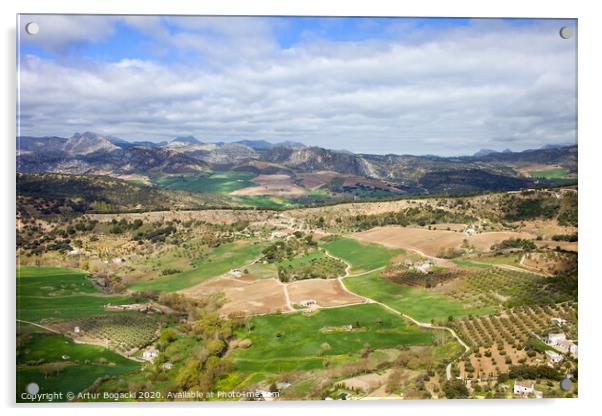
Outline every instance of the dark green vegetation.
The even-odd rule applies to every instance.
[[[344,360],[348,353],[357,353],[367,346],[371,348],[383,348],[405,345],[428,344],[432,343],[432,332],[420,330],[409,324],[402,318],[392,314],[378,305],[359,305],[343,308],[325,309],[308,316],[301,313],[294,314],[261,316],[252,318],[250,331],[243,327],[235,332],[239,338],[249,338],[253,344],[249,349],[235,351],[232,355],[237,369],[241,371],[268,371],[305,370],[323,368],[326,362]],[[348,324],[354,328],[349,331],[343,328]]]
[[[339,260],[326,255],[322,250],[314,250],[307,254],[277,263],[279,279],[283,282],[288,282],[296,280],[301,280],[315,278],[336,278],[344,274],[346,265]]]
[[[462,380],[452,380],[447,382],[443,384],[443,389],[446,398],[451,399],[465,399],[469,397],[469,392],[465,384]]]
[[[364,244],[352,239],[337,237],[325,243],[322,247],[334,256],[342,259],[351,265],[351,271],[353,272],[373,270],[387,265],[395,257],[404,254],[404,250],[400,249],[390,249],[378,244]]]
[[[509,249],[519,249],[527,251],[535,250],[537,246],[535,244],[532,240],[522,239],[508,239],[502,241],[499,243],[492,245],[491,250],[492,251],[504,250]]]
[[[132,373],[119,377],[105,377],[87,389],[91,392],[100,392],[118,393],[126,391],[145,391],[160,394],[139,398],[144,401],[161,400],[169,400],[168,393],[195,391],[205,393],[218,390],[221,383],[228,379],[233,369],[231,360],[224,356],[227,349],[227,342],[232,336],[232,321],[221,319],[214,311],[216,305],[209,302],[203,306],[193,305],[177,295],[171,295],[170,307],[181,306],[190,313],[188,322],[175,323],[162,330],[156,345],[160,352],[157,358],[140,372]],[[232,389],[222,384],[228,392]]]
[[[192,270],[172,275],[158,277],[152,280],[138,282],[129,287],[133,290],[151,290],[169,292],[177,291],[183,289],[194,286],[235,268],[241,267],[251,262],[258,257],[265,245],[254,242],[235,242],[222,245],[211,250],[208,255],[196,260]]]
[[[328,255],[318,248],[317,242],[313,240],[312,234],[306,235],[298,230],[285,240],[278,240],[271,244],[262,251],[262,261],[276,265],[279,279],[283,282],[316,278],[335,278],[344,274],[346,265],[341,261]]]
[[[79,270],[44,267],[22,267],[17,269],[17,319],[27,321],[38,322],[42,320],[62,320],[109,313],[102,308],[107,304],[123,304],[134,303],[138,301],[135,297],[124,295],[104,295],[95,288],[87,277],[87,273]]]
[[[406,226],[414,224],[420,226],[426,226],[430,224],[443,223],[464,223],[469,224],[476,221],[476,217],[467,213],[465,209],[460,209],[456,211],[425,205],[427,206],[404,208],[397,212],[391,212],[380,214],[365,214],[342,218],[336,221],[338,225],[343,226],[352,231],[361,231],[370,229],[379,226],[395,225]],[[453,202],[457,208],[463,208],[464,200],[458,199]]]
[[[207,205],[210,200],[195,196],[170,192],[106,176],[70,175],[49,173],[31,174],[18,173],[17,178],[17,196],[24,199],[22,206],[29,208],[18,211],[22,217],[48,215],[60,216],[81,214],[88,212],[112,212],[133,211],[139,209],[141,205],[150,210],[168,210],[178,206],[186,206],[190,208],[200,208]]]
[[[402,313],[407,314],[416,319],[423,322],[428,322],[432,320],[441,321],[445,320],[450,316],[462,316],[492,313],[493,308],[489,306],[480,306],[466,307],[464,303],[425,289],[402,286],[382,277],[380,272],[374,272],[364,275],[345,279],[344,284],[353,292],[376,300],[385,304]]]
[[[557,218],[559,224],[564,225],[577,226],[577,221],[578,201],[576,192],[565,192],[560,199],[552,194],[533,191],[524,191],[519,194],[506,194],[501,198],[500,205],[500,209],[502,213],[502,218],[509,221],[519,221],[540,218],[550,219]]]
[[[64,336],[42,332],[38,328],[20,324],[17,339],[17,376],[16,383],[17,401],[26,401],[20,397],[28,383],[35,382],[40,386],[40,393],[62,392],[66,402],[66,392],[78,393],[82,391],[100,377],[123,375],[137,371],[141,365],[137,362],[130,360],[100,346],[83,344],[77,344]]]

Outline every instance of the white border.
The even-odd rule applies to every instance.
[[[34,408],[14,405],[15,355],[14,305],[15,189],[15,93],[16,89],[15,24],[17,13],[189,14],[310,15],[371,15],[477,17],[532,17],[579,18],[579,117],[580,257],[580,282],[579,309],[581,317],[580,334],[580,381],[579,399],[526,401],[518,400],[467,401],[377,402],[308,402],[232,404],[214,403],[199,404],[189,403],[174,405],[170,404],[92,405],[78,406],[60,405],[40,406],[37,413],[66,415],[82,413],[105,416],[109,412],[143,413],[148,416],[176,412],[180,414],[205,414],[244,413],[250,415],[318,415],[342,412],[352,416],[376,411],[380,414],[400,414],[407,413],[461,415],[474,414],[501,415],[530,413],[575,414],[593,413],[602,398],[602,343],[600,319],[601,269],[595,258],[600,250],[596,232],[600,231],[599,206],[601,189],[597,186],[600,175],[600,124],[595,121],[600,119],[600,76],[602,69],[599,50],[602,37],[602,16],[594,9],[595,2],[560,1],[528,2],[521,0],[489,1],[465,0],[413,1],[409,2],[373,0],[223,0],[219,1],[151,0],[138,1],[110,0],[85,1],[79,0],[11,0],[0,3],[3,35],[2,50],[3,92],[0,113],[3,119],[2,155],[4,159],[1,184],[2,196],[2,251],[3,310],[5,331],[2,344],[3,373],[0,382],[2,406],[8,408],[8,414],[33,414]]]

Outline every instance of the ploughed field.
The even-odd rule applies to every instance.
[[[444,230],[430,230],[422,228],[418,228],[395,226],[388,226],[384,227],[376,227],[369,230],[352,234],[351,237],[361,241],[382,244],[391,248],[396,248],[416,250],[430,256],[437,256],[442,250],[460,248],[465,240],[471,245],[480,251],[489,251],[492,245],[496,244],[504,240],[513,239],[535,239],[536,236],[528,233],[507,231],[479,233],[471,236],[464,233]]]

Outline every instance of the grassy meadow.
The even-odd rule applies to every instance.
[[[450,316],[458,317],[460,316],[485,314],[493,312],[493,307],[481,308],[465,308],[464,304],[458,301],[447,298],[442,295],[430,292],[426,289],[408,287],[399,285],[383,278],[378,271],[364,275],[345,279],[344,283],[347,288],[356,293],[376,300],[385,304],[420,321],[429,322],[433,320],[446,320]]]
[[[61,335],[44,333],[37,328],[28,332],[27,338],[17,348],[17,376],[16,381],[17,401],[21,401],[19,393],[25,391],[25,386],[33,381],[40,386],[40,393],[53,392],[62,392],[64,397],[67,392],[77,393],[82,391],[95,382],[99,377],[119,375],[135,371],[140,368],[140,364],[126,358],[100,346],[84,344],[78,344]],[[30,330],[21,326],[21,330],[26,331]]]
[[[347,353],[356,353],[368,346],[375,349],[408,345],[431,344],[433,332],[421,330],[407,323],[404,319],[389,312],[381,306],[373,304],[367,304],[340,308],[324,309],[307,316],[302,313],[253,317],[251,331],[241,330],[236,334],[240,338],[249,338],[253,344],[249,349],[237,350],[232,354],[238,371],[268,371],[305,370],[323,368],[325,359],[339,361],[348,359]],[[345,325],[351,325],[355,328],[349,332],[340,328]]]
[[[244,265],[251,262],[259,256],[264,246],[263,244],[251,242],[236,242],[224,244],[211,250],[207,256],[197,260],[193,263],[194,269],[184,272],[160,277],[150,280],[137,282],[128,287],[133,290],[153,290],[171,292],[180,290],[191,287],[223,274],[232,269],[237,268],[243,268]]]
[[[332,255],[340,258],[351,264],[351,272],[367,271],[388,265],[392,258],[406,253],[401,249],[390,249],[378,244],[364,244],[352,239],[339,237],[324,244],[323,248],[327,250]]]
[[[38,322],[44,319],[54,319],[63,320],[108,313],[103,308],[107,303],[118,304],[135,303],[139,299],[126,295],[104,295],[97,290],[87,278],[87,273],[81,270],[46,267],[25,266],[17,269],[17,319],[27,321]]]

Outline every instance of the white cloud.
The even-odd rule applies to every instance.
[[[351,42],[335,42],[319,37],[307,37],[287,50],[279,49],[275,29],[287,21],[258,18],[145,18],[131,18],[124,22],[152,34],[157,46],[195,51],[199,63],[127,60],[70,65],[33,56],[23,57],[21,69],[21,133],[35,135],[70,135],[73,131],[93,130],[130,139],[162,139],[185,133],[207,140],[235,140],[241,138],[261,138],[273,141],[295,139],[309,144],[361,152],[424,153],[455,154],[472,152],[480,148],[521,149],[576,140],[575,40],[565,41],[558,36],[559,22],[547,21],[531,25],[517,25],[496,21],[475,21],[470,26],[435,31],[408,25],[397,29],[406,35]],[[56,48],[67,39],[82,40],[77,31],[70,29],[45,45]],[[96,22],[94,35],[88,33],[88,42],[110,32],[110,28]]]

